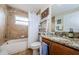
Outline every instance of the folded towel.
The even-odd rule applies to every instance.
[[[48,45],[47,44],[43,42],[42,45],[42,55],[48,55]]]

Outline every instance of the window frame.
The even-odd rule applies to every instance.
[[[24,18],[29,19],[27,17],[19,15],[15,15],[14,18],[15,16],[15,24],[17,25],[21,25],[28,26],[28,20],[23,20],[21,19],[21,20],[16,18],[20,17],[18,18],[23,18],[24,19]],[[24,22],[24,24],[20,23],[22,22]],[[18,21],[19,23],[17,23]],[[26,23],[26,24],[25,25],[25,23]]]

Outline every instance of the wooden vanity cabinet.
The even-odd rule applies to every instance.
[[[66,46],[52,41],[46,38],[43,38],[42,41],[46,43],[46,45],[47,43],[49,47],[48,50],[48,54],[51,55],[79,55],[79,51],[72,48]]]
[[[42,38],[42,41],[46,43],[48,45],[50,45],[50,41],[46,38]]]
[[[50,51],[50,55],[79,55],[79,51],[73,49],[65,46],[64,45],[53,42],[51,43],[51,47],[49,51]]]

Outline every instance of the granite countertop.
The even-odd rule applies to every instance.
[[[73,39],[69,38],[61,37],[51,36],[41,35],[42,37],[47,38],[52,41],[62,44],[63,44],[72,48],[79,50],[79,39],[77,38],[71,38]]]

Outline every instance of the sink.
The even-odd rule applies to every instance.
[[[61,37],[50,37],[56,40],[60,39],[64,39]]]

